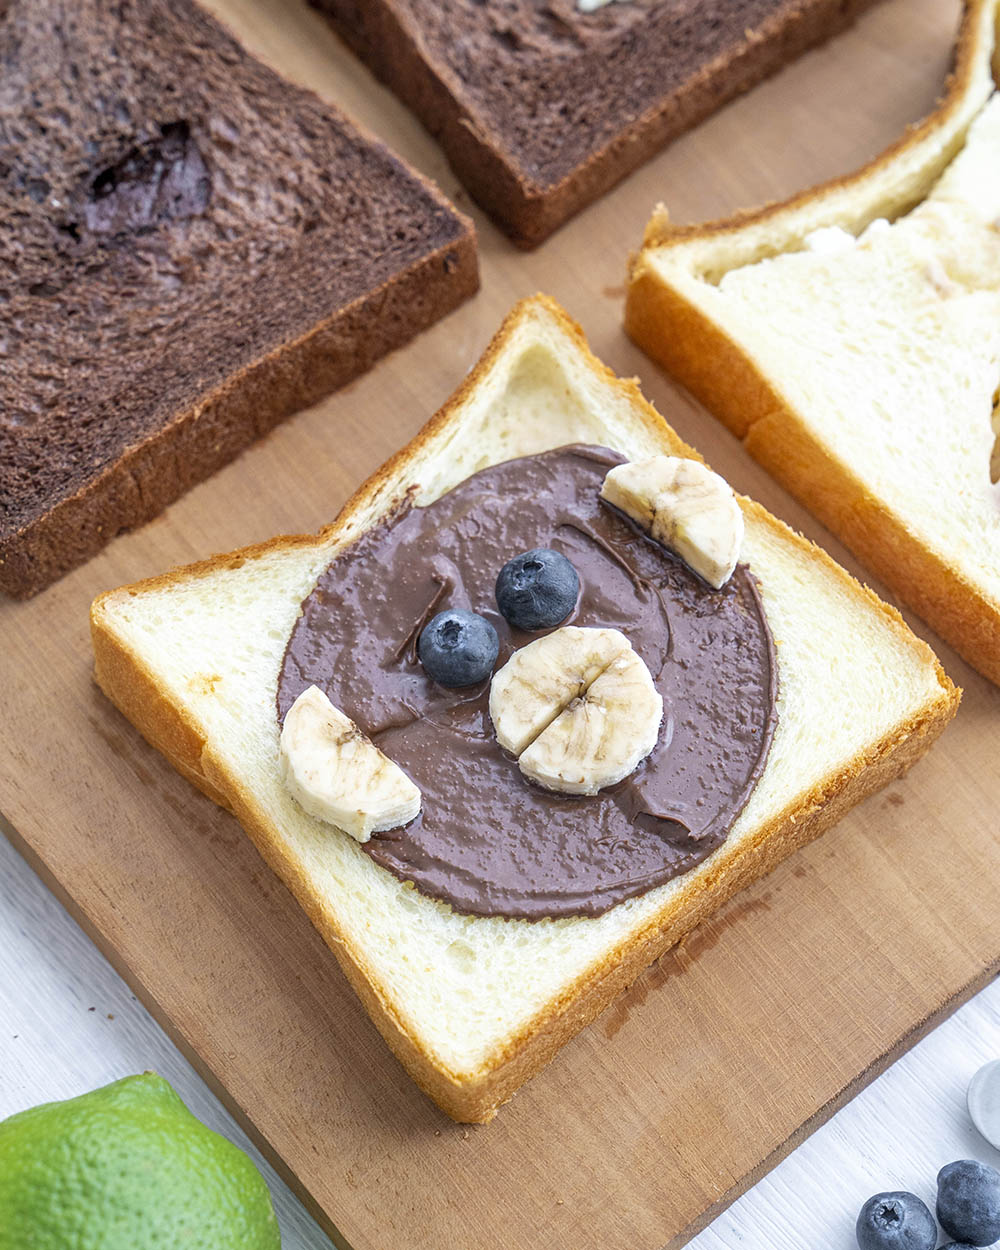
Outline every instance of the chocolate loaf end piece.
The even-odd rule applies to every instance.
[[[285,81],[248,55],[221,26],[188,0],[74,0],[13,0],[0,15],[0,61],[5,65],[5,100],[0,113],[0,405],[0,591],[27,597],[97,552],[113,535],[151,518],[284,418],[347,382],[469,296],[478,285],[474,229],[433,186],[314,95]]]
[[[312,0],[351,47],[416,114],[441,145],[463,184],[519,246],[533,247],[669,142],[737,95],[846,26],[876,0],[621,0],[585,14],[573,0],[493,0],[486,4],[465,0]]]

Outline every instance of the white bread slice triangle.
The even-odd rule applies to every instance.
[[[694,455],[641,397],[634,383],[618,380],[589,353],[581,333],[554,302],[538,296],[517,306],[461,389],[416,438],[357,493],[334,524],[316,537],[283,538],[100,596],[91,611],[97,680],[112,700],[189,779],[235,813],[270,865],[285,880],[335,953],[378,1027],[415,1080],[456,1120],[483,1121],[646,966],[729,896],[827,827],[854,803],[900,774],[925,751],[956,710],[958,695],[926,645],[888,608],[816,548],[745,498],[746,556],[757,575],[779,656],[779,722],[765,772],[726,842],[696,870],[600,916],[535,922],[463,916],[407,887],[367,858],[355,841],[308,817],[283,788],[278,778],[275,691],[283,650],[303,598],[338,548],[386,514],[412,485],[424,504],[488,464],[578,441],[610,445],[633,459],[657,454]]]
[[[1000,491],[990,481],[994,410],[1000,398],[1000,104],[993,78],[1000,7],[998,0],[970,0],[965,7],[953,78],[937,111],[861,172],[764,210],[706,226],[672,228],[662,207],[648,224],[643,249],[631,262],[626,321],[629,334],[738,435],[756,458],[977,669],[1000,682]]]

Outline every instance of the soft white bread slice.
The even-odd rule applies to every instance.
[[[630,335],[737,434],[756,458],[973,665],[994,681],[1000,681],[1000,492],[991,482],[995,411],[1000,397],[1000,107],[991,72],[1000,18],[999,0],[969,0],[960,32],[955,71],[937,111],[883,156],[856,174],[759,212],[702,227],[672,228],[661,206],[647,228],[644,246],[631,263],[626,319]]]
[[[577,326],[549,299],[539,296],[517,306],[460,390],[411,443],[358,491],[333,525],[315,537],[283,538],[100,596],[91,612],[98,683],[125,714],[196,785],[234,812],[271,866],[289,886],[329,944],[384,1037],[420,1086],[457,1120],[484,1121],[647,965],[731,895],[834,822],[853,804],[897,776],[922,755],[956,710],[958,695],[926,645],[914,637],[899,617],[819,550],[745,498],[745,557],[758,577],[779,660],[779,721],[764,773],[724,845],[691,873],[593,918],[528,921],[464,916],[406,886],[367,857],[353,839],[309,818],[279,781],[275,690],[283,651],[301,602],[336,551],[387,514],[411,487],[425,504],[484,466],[573,442],[609,445],[635,460],[662,453],[695,457],[630,383],[616,378],[591,355]]]

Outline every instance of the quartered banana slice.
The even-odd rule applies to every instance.
[[[644,662],[633,650],[626,636],[617,630],[570,626],[559,629],[518,650],[492,680],[489,708],[499,744],[517,756],[521,772],[547,788],[566,794],[592,795],[629,775],[656,745],[662,714],[662,699]]]
[[[280,738],[280,774],[285,785],[306,812],[341,829],[360,842],[366,842],[372,834],[405,825],[419,813],[422,793],[409,777],[372,742],[317,686],[311,686],[300,694],[286,715]]]
[[[739,557],[744,534],[743,516],[732,489],[724,479],[696,460],[676,457],[657,456],[646,460],[616,466],[608,472],[601,490],[602,497],[623,511],[659,541],[676,553],[689,567],[715,588],[721,588],[731,577]]]

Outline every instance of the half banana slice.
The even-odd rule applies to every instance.
[[[317,686],[310,686],[299,695],[286,715],[280,737],[280,777],[293,796],[308,813],[343,830],[359,842],[366,842],[372,834],[405,825],[417,815],[421,806],[421,791],[398,765],[391,761]]]
[[[569,626],[557,630],[518,650],[492,680],[489,708],[499,744],[517,756],[521,772],[544,787],[565,794],[590,795],[627,777],[655,747],[663,712],[662,699],[643,660],[636,654],[625,635],[618,630]]]
[[[617,466],[607,473],[600,495],[624,512],[664,545],[673,551],[695,572],[717,590],[730,579],[738,561],[744,534],[743,516],[732,489],[724,479],[696,460],[677,457],[658,456]]]

